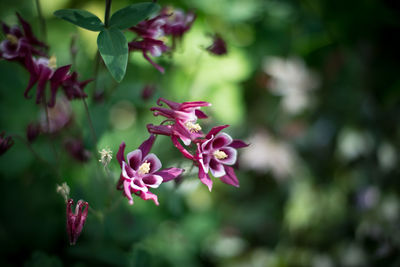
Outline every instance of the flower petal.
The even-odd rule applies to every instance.
[[[139,149],[137,149],[127,154],[127,161],[129,165],[133,170],[137,171],[139,167],[142,163],[142,151]]]
[[[232,167],[226,166],[225,167],[226,175],[223,176],[219,179],[223,182],[229,185],[232,185],[236,187],[239,187],[239,182]]]
[[[238,139],[234,139],[232,142],[232,143],[229,144],[229,146],[237,149],[239,148],[243,148],[249,146],[249,144],[247,144],[243,141]]]
[[[155,135],[151,134],[149,138],[140,145],[139,148],[142,152],[142,157],[144,157],[148,154],[152,147],[155,140]]]
[[[130,184],[133,189],[136,190],[144,192],[147,192],[148,190],[148,189],[141,179],[135,177],[131,182]]]
[[[217,161],[223,164],[227,165],[231,165],[235,164],[235,163],[237,159],[237,150],[233,148],[229,147],[225,147],[219,150],[223,152],[227,155],[227,158],[223,159],[214,159]]]
[[[125,161],[124,152],[126,146],[125,142],[122,142],[117,153],[116,157],[122,169],[122,162]]]
[[[130,206],[131,205],[135,204],[134,203],[132,196],[131,187],[131,182],[129,180],[125,180],[123,183],[124,193],[127,198],[128,198]]]
[[[158,158],[155,154],[151,153],[152,154],[148,154],[142,161],[142,162],[146,162],[150,163],[150,168],[149,173],[152,173],[158,171],[162,166],[162,164]]]
[[[209,117],[202,111],[197,109],[195,111],[195,116],[196,114],[197,118],[201,119],[205,119]]]
[[[224,133],[220,133],[214,137],[212,144],[213,149],[218,149],[226,146],[230,144],[233,140],[228,134]]]
[[[142,178],[142,182],[148,187],[157,188],[163,182],[163,178],[161,176],[153,174],[148,174],[150,175],[147,175]]]
[[[167,182],[173,179],[174,179],[180,175],[181,175],[184,170],[179,168],[172,167],[153,173],[156,175],[158,175],[162,177],[163,178],[163,182]]]
[[[153,200],[154,203],[158,206],[159,204],[157,195],[154,194],[149,191],[145,192],[141,191],[140,196],[143,200]]]
[[[135,174],[133,170],[132,170],[130,166],[127,165],[125,161],[123,161],[122,166],[122,176],[126,179],[131,179],[133,178]]]
[[[201,165],[199,165],[199,171],[198,176],[201,182],[207,186],[210,192],[211,192],[212,188],[212,185],[213,183],[208,174],[205,172],[204,171]]]
[[[175,147],[181,152],[183,156],[191,160],[194,160],[194,156],[190,153],[183,147],[179,141],[176,136],[171,136],[171,139]]]
[[[225,175],[226,173],[223,164],[222,164],[217,161],[211,158],[209,166],[212,174],[215,177],[221,177]]]
[[[229,127],[229,125],[223,125],[221,126],[217,126],[212,128],[206,136],[206,137],[204,138],[209,139],[214,135],[214,136],[218,133],[223,129]]]

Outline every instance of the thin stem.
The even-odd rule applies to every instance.
[[[105,16],[104,19],[105,23],[105,27],[108,27],[110,13],[111,7],[111,0],[106,0]]]
[[[92,137],[94,142],[94,146],[96,149],[97,142],[97,138],[93,125],[90,115],[88,106],[86,101],[85,98],[82,98],[82,102],[83,102],[85,108],[85,112],[88,120],[91,132]]]
[[[40,0],[35,0],[37,11],[39,17],[40,27],[42,38],[45,42],[47,40],[47,36],[46,23],[41,10]]]

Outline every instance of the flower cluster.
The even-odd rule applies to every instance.
[[[138,149],[127,154],[127,161],[124,156],[125,142],[122,143],[117,154],[117,158],[122,169],[117,188],[123,190],[130,203],[133,204],[132,193],[138,195],[145,200],[152,199],[158,206],[158,201],[157,196],[149,191],[149,188],[157,188],[161,183],[169,181],[179,176],[184,170],[177,168],[171,168],[160,171],[161,163],[155,154],[148,154],[155,140],[155,135],[163,135],[170,136],[173,143],[179,150],[183,156],[193,161],[193,164],[199,168],[198,176],[201,182],[207,186],[211,192],[212,186],[212,181],[210,177],[209,172],[215,177],[220,179],[224,183],[238,187],[239,183],[232,166],[237,162],[237,149],[249,146],[241,140],[234,140],[228,134],[221,131],[230,125],[217,126],[211,129],[208,134],[204,135],[201,127],[196,120],[207,118],[206,114],[200,110],[201,107],[210,106],[210,103],[202,101],[178,103],[162,98],[157,101],[158,107],[152,107],[151,110],[155,116],[164,116],[166,119],[159,125],[148,124],[147,128],[151,136]],[[191,153],[178,141],[181,140],[186,147],[195,144],[195,153]],[[165,103],[168,107],[160,107]]]
[[[140,51],[143,53],[143,57],[153,65],[156,69],[162,73],[164,73],[164,68],[157,64],[149,57],[148,53],[154,57],[158,57],[170,49],[163,41],[163,36],[172,36],[172,47],[175,47],[176,40],[182,38],[183,34],[189,30],[195,19],[194,13],[190,12],[186,14],[180,10],[171,11],[168,7],[161,10],[159,15],[151,19],[140,22],[138,25],[130,28],[130,30],[136,33],[139,36],[129,43],[128,44],[130,51]]]
[[[47,53],[48,46],[36,38],[33,33],[30,25],[17,13],[18,18],[23,30],[17,25],[11,27],[3,23],[2,26],[3,32],[6,37],[0,44],[0,58],[18,62],[24,66],[30,74],[30,79],[24,93],[25,98],[30,98],[29,93],[35,84],[37,84],[36,99],[37,104],[44,102],[46,98],[45,90],[47,83],[50,83],[50,98],[47,103],[50,108],[55,105],[57,90],[61,87],[69,100],[79,98],[83,98],[87,96],[82,90],[90,80],[79,82],[77,78],[78,73],[74,72],[70,73],[70,69],[71,65],[62,66],[57,68],[55,57],[49,57]]]
[[[161,183],[170,181],[181,175],[184,170],[182,169],[173,167],[161,170],[162,164],[156,155],[152,153],[149,154],[156,137],[152,134],[147,140],[143,142],[139,148],[127,154],[126,161],[124,155],[125,145],[124,141],[121,145],[117,154],[117,158],[122,170],[117,186],[117,190],[123,190],[125,196],[129,199],[129,202],[132,206],[133,202],[132,193],[133,193],[139,196],[144,200],[153,200],[156,205],[159,205],[157,196],[149,191],[149,188],[158,188]]]

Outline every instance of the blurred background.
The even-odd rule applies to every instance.
[[[115,83],[104,66],[100,65],[97,86],[92,83],[87,86],[89,108],[98,139],[98,146],[94,146],[82,101],[64,101],[61,93],[56,108],[51,111],[57,123],[53,134],[42,134],[29,146],[26,137],[27,124],[45,122],[42,107],[22,96],[29,79],[28,72],[15,62],[0,61],[0,130],[13,137],[15,143],[0,159],[0,237],[1,243],[0,262],[2,266],[318,266],[400,266],[400,183],[399,179],[400,111],[400,3],[393,0],[344,1],[340,0],[160,0],[159,4],[196,12],[197,19],[174,53],[161,56],[156,61],[167,69],[163,76],[136,51],[130,55],[126,78],[119,84]],[[196,172],[173,146],[168,137],[159,136],[153,148],[165,167],[179,166],[188,170],[182,184],[166,183],[152,191],[158,195],[160,207],[136,197],[132,207],[115,187],[120,171],[115,155],[121,142],[127,142],[127,152],[134,150],[147,138],[146,124],[161,122],[149,110],[159,96],[179,102],[199,100],[212,102],[212,107],[202,109],[211,117],[202,124],[206,131],[215,125],[231,124],[227,131],[232,137],[246,140],[251,146],[239,151],[239,168],[237,172],[241,188],[234,188],[214,179],[214,187],[211,193],[199,182]],[[47,43],[59,66],[72,63],[71,46],[76,53],[74,68],[83,80],[94,77],[97,33],[80,29],[53,16],[53,11],[64,8],[81,8],[104,18],[104,1],[40,0],[47,27]],[[77,244],[69,246],[65,226],[65,204],[55,187],[64,181],[71,187],[71,198],[87,200],[92,208]],[[35,1],[2,0],[1,20],[10,25],[17,24],[16,11],[32,24],[35,35],[41,36]],[[206,50],[217,32],[227,43],[227,54],[219,57]],[[107,173],[98,162],[101,148],[111,148],[114,157]],[[135,2],[122,0],[111,3],[113,11]],[[128,41],[135,35],[127,33]]]

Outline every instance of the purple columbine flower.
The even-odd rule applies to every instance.
[[[173,10],[171,15],[167,17],[166,22],[163,27],[164,29],[165,35],[171,35],[173,39],[173,47],[175,47],[176,40],[178,40],[182,39],[183,34],[187,32],[190,29],[196,18],[196,16],[193,12],[189,12],[185,14],[182,10],[178,9],[174,9],[176,10]],[[164,8],[161,12],[161,13],[166,14],[171,13],[171,8]]]
[[[56,95],[58,87],[69,77],[68,72],[71,65],[67,65],[57,68],[56,67],[55,58],[49,58],[41,57],[37,59],[33,58],[31,55],[27,55],[25,59],[25,65],[30,73],[30,79],[27,87],[23,95],[27,98],[31,98],[27,95],[32,88],[37,82],[36,104],[38,104],[44,101],[46,84],[50,80],[50,99],[47,103],[49,107],[53,107],[55,104]]]
[[[83,162],[87,162],[90,158],[91,154],[90,151],[86,150],[81,139],[76,139],[68,138],[64,143],[65,148],[70,155],[75,159],[78,161]]]
[[[70,244],[71,245],[75,245],[79,236],[81,233],[87,217],[88,213],[89,206],[88,202],[82,201],[84,200],[79,200],[75,208],[75,213],[72,212],[72,206],[75,202],[71,199],[70,198],[67,202],[66,211],[66,224],[67,232]]]
[[[4,131],[0,133],[0,155],[4,154],[14,143],[14,141],[11,136],[5,136],[5,132]]]
[[[71,74],[67,75],[67,77],[61,84],[61,86],[65,94],[69,100],[85,98],[87,97],[87,94],[83,91],[85,86],[90,82],[94,80],[93,79],[89,79],[84,81],[78,81],[77,76],[78,78],[78,75],[75,71]]]
[[[140,196],[144,200],[152,199],[156,205],[159,205],[157,196],[149,191],[149,188],[157,188],[161,183],[169,181],[179,176],[184,170],[179,168],[174,168],[174,167],[161,170],[160,169],[162,165],[160,161],[156,155],[152,153],[149,153],[156,137],[152,134],[147,140],[143,142],[139,148],[127,154],[127,161],[124,156],[125,142],[122,143],[116,156],[122,170],[117,186],[117,190],[123,190],[125,195],[129,200],[129,202],[132,206],[133,202],[132,193]]]
[[[220,133],[221,130],[229,126],[229,125],[213,127],[203,140],[199,140],[197,143],[197,151],[195,157],[195,159],[199,168],[199,180],[209,188],[210,192],[212,188],[212,181],[208,174],[210,170],[213,177],[219,178],[222,182],[239,188],[239,182],[232,167],[231,166],[235,164],[237,160],[237,150],[235,149],[246,147],[249,145],[240,140],[235,140],[225,133]]]
[[[157,57],[161,56],[164,52],[169,50],[168,46],[165,45],[163,41],[151,38],[143,38],[143,40],[139,41],[133,41],[128,43],[129,51],[142,51],[143,55],[143,57],[153,65],[156,69],[162,73],[164,73],[164,68],[157,64],[149,57],[148,53],[150,53],[153,57]]]
[[[212,105],[210,103],[203,101],[188,102],[178,103],[161,98],[156,102],[161,107],[163,101],[170,108],[157,107],[153,107],[149,110],[153,111],[154,116],[160,115],[167,118],[162,124],[165,122],[172,122],[172,125],[163,125],[155,126],[151,124],[147,125],[148,130],[150,133],[171,136],[175,145],[177,141],[176,138],[180,138],[185,145],[190,145],[191,141],[203,136],[201,130],[201,126],[197,123],[197,119],[202,119],[207,118],[206,114],[199,110],[202,107]]]
[[[136,33],[140,36],[144,38],[148,38],[157,39],[162,37],[165,35],[164,28],[165,23],[166,25],[168,15],[162,11],[160,14],[155,17],[151,19],[145,20],[139,23],[135,26],[130,28],[130,30]]]
[[[48,123],[46,114],[43,110],[40,116],[41,131],[44,133],[48,133],[52,134],[56,133],[69,125],[70,122],[72,122],[73,118],[72,110],[69,101],[63,96],[59,96],[56,103],[54,107],[48,108],[49,125]]]
[[[23,30],[17,25],[10,27],[6,24],[2,22],[2,28],[3,32],[6,37],[7,38],[0,43],[0,57],[9,60],[15,60],[19,61],[23,63],[24,58],[28,53],[40,56],[46,56],[46,53],[42,51],[48,48],[47,45],[40,41],[34,36],[30,25],[17,13],[17,16]]]
[[[227,49],[225,41],[217,34],[216,33],[213,37],[213,42],[210,46],[206,48],[210,53],[217,55],[223,55],[227,54]]]

